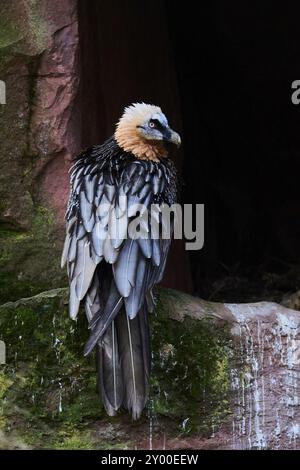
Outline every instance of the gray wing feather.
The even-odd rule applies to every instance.
[[[89,203],[91,204],[94,202],[95,192],[95,187],[98,181],[98,177],[99,176],[95,175],[91,177],[91,175],[87,175],[89,176],[85,176],[84,180],[84,184],[86,197]]]
[[[89,338],[85,346],[84,351],[84,355],[88,355],[106,332],[107,329],[110,325],[119,312],[123,304],[123,298],[119,293],[117,289],[114,281],[112,279],[110,290],[106,304],[97,322],[93,327]]]
[[[107,236],[104,242],[104,257],[106,262],[110,264],[111,264],[115,263],[118,257],[118,250],[115,249],[112,243],[111,237]]]
[[[126,214],[122,212],[118,205],[116,208],[112,209],[110,213],[109,224],[109,231],[110,237],[112,241],[112,245],[116,250],[120,247],[127,235],[128,223],[128,219]]]
[[[86,294],[92,280],[96,267],[96,265],[91,257],[90,252],[90,242],[86,239],[82,239],[78,245],[79,251],[80,256],[76,259],[75,276],[77,272],[76,293],[78,300],[82,300],[85,295]]]
[[[147,275],[148,270],[149,266],[149,262],[145,259],[143,255],[140,254],[140,257],[137,269],[135,285],[132,288],[129,296],[124,299],[126,311],[130,319],[132,319],[136,316],[143,304],[145,299],[145,295]]]
[[[160,248],[160,240],[157,239],[153,239],[152,242],[152,257],[153,263],[155,266],[159,266],[160,264],[161,257]]]
[[[95,225],[93,229],[91,234],[92,238],[92,244],[94,249],[96,253],[99,257],[103,256],[104,249],[103,251],[104,242],[106,238],[107,234],[107,228],[101,224],[102,223],[98,220]]]
[[[103,306],[100,295],[99,282],[98,277],[94,274],[93,280],[89,288],[85,298],[85,308],[88,321],[91,322],[93,318],[95,318],[99,312],[101,312]]]
[[[70,244],[71,244],[74,237],[74,232],[76,228],[77,216],[73,216],[67,223],[66,228],[66,235],[62,254],[61,261],[61,267],[62,269],[65,265],[67,261],[70,248]]]
[[[137,241],[140,248],[144,256],[149,259],[152,257],[152,244],[150,239],[149,237],[147,238],[139,238]]]
[[[72,236],[71,240],[70,241],[68,253],[67,258],[69,262],[73,262],[75,260],[76,256],[77,243],[77,239],[76,236]]]
[[[123,297],[127,297],[130,293],[132,287],[135,283],[136,272],[137,268],[138,252],[138,245],[136,241],[132,239],[128,238],[125,242],[123,247],[119,254],[118,258],[116,262],[113,266],[113,271],[115,280],[118,290]]]
[[[76,318],[78,313],[80,302],[76,294],[76,288],[75,290],[76,284],[76,278],[74,278],[71,283],[70,286],[70,293],[69,308],[69,312],[70,316],[74,321]]]
[[[69,251],[70,239],[70,235],[67,231],[66,235],[63,250],[61,260],[61,268],[65,268],[64,267],[67,261],[68,251]]]
[[[87,232],[90,232],[92,227],[91,221],[92,217],[92,204],[90,204],[86,196],[84,191],[83,190],[79,192],[80,209],[81,217],[85,228]]]

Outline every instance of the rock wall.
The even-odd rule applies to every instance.
[[[1,129],[0,152],[0,259],[1,301],[17,298],[21,295],[27,296],[44,288],[59,285],[63,278],[58,261],[62,235],[62,224],[68,192],[68,169],[71,156],[79,147],[76,138],[76,99],[78,87],[78,43],[77,4],[76,0],[29,0],[0,0],[0,79],[6,83],[6,104],[0,106],[0,123]]]

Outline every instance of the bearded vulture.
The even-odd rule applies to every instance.
[[[83,300],[90,331],[90,335],[83,354],[87,355],[96,347],[97,354],[98,388],[104,407],[109,415],[115,415],[118,409],[125,408],[132,414],[133,419],[139,418],[146,404],[148,396],[150,367],[150,349],[148,315],[155,307],[152,289],[162,279],[171,240],[161,236],[162,216],[160,208],[162,204],[170,206],[177,202],[177,181],[175,168],[169,157],[170,144],[180,145],[180,136],[170,128],[166,117],[158,106],[136,103],[126,108],[116,127],[115,133],[105,143],[88,148],[77,157],[71,169],[71,188],[66,217],[66,235],[62,258],[62,266],[67,265],[70,290],[69,309],[70,317],[76,320],[81,300]],[[138,222],[141,236],[128,230],[132,222]]]

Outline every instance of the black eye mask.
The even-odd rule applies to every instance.
[[[149,122],[149,124],[152,123],[154,124],[154,128],[158,129],[160,131],[164,131],[165,127],[165,126],[161,124],[161,122],[157,119],[151,119]]]

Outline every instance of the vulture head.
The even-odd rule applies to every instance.
[[[117,144],[124,150],[131,153],[137,158],[147,160],[159,161],[159,157],[168,157],[168,144],[174,144],[179,147],[181,142],[179,134],[171,129],[165,116],[160,108],[156,106],[143,103],[136,103],[126,107],[122,116],[116,126],[115,137]]]

